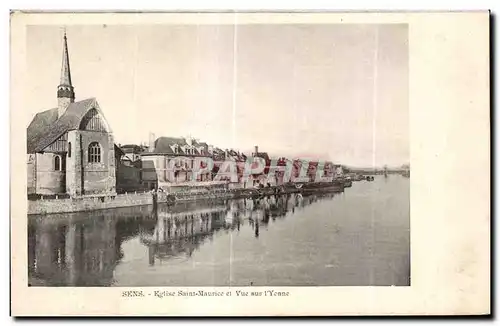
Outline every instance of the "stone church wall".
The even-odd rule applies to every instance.
[[[36,154],[27,154],[27,193],[28,195],[36,193],[36,175],[35,177],[36,171],[36,163],[35,158],[36,160]]]
[[[111,134],[92,131],[84,131],[78,130],[69,132],[68,141],[72,141],[74,150],[68,161],[68,185],[67,190],[70,195],[108,194],[116,194],[116,188],[115,159],[113,138]],[[101,158],[100,162],[89,162],[89,145],[94,142],[98,142],[101,150]]]
[[[36,193],[41,194],[60,194],[65,193],[66,189],[66,176],[64,170],[60,171],[55,171],[54,167],[54,159],[57,154],[51,153],[37,153],[35,158],[36,162]],[[64,158],[61,155],[61,165]]]

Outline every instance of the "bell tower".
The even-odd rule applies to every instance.
[[[66,32],[65,30],[63,40],[63,46],[62,65],[61,70],[60,83],[57,88],[58,108],[58,117],[62,116],[70,104],[74,102],[75,98],[74,89],[72,85],[70,69],[68,49],[67,42]]]

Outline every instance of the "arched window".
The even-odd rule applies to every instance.
[[[60,171],[61,169],[61,160],[60,156],[55,156],[54,159],[54,170],[56,171]]]
[[[68,142],[68,157],[71,157],[71,153],[72,149],[71,142]]]
[[[89,145],[88,150],[88,162],[91,163],[100,163],[101,161],[101,149],[100,145],[96,142],[93,142]]]
[[[108,129],[104,120],[104,119],[99,113],[96,109],[90,109],[81,121],[79,129],[82,130],[89,130],[102,132],[106,132],[109,130]]]

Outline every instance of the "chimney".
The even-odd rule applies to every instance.
[[[155,148],[155,135],[154,133],[150,133],[149,136],[149,152],[153,152]]]
[[[258,147],[256,144],[255,149],[254,156],[257,156],[258,152]]]
[[[193,139],[191,135],[188,135],[188,136],[184,138],[186,142],[189,146],[192,146],[193,143]]]

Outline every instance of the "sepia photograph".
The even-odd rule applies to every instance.
[[[27,129],[28,260],[29,286],[333,286],[410,286],[410,232],[408,112],[408,26],[404,24],[348,25],[228,25],[104,26],[29,26],[26,31],[30,102],[32,119]]]
[[[12,268],[17,297],[16,311],[38,315],[79,314],[104,315],[148,313],[144,310],[171,315],[223,315],[430,314],[484,311],[489,271],[489,179],[475,174],[489,171],[488,118],[488,13],[453,14],[297,13],[27,13],[11,16],[11,51],[18,53],[11,63],[12,99],[12,209]],[[21,293],[30,298],[64,301],[54,306],[20,306]],[[463,35],[457,26],[469,29]]]

